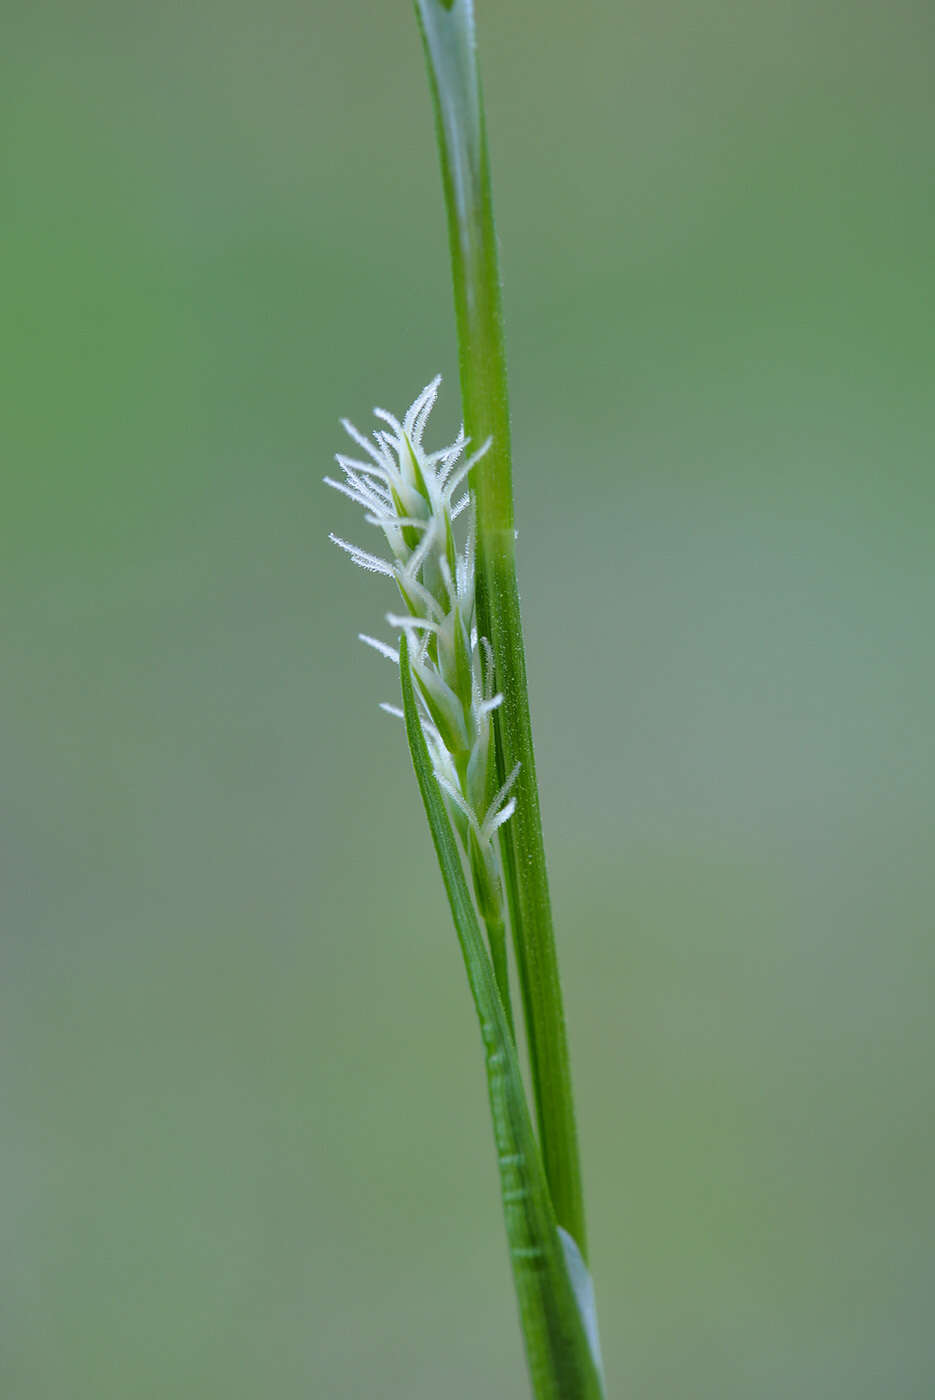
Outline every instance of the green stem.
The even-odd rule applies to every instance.
[[[528,1110],[516,1048],[483,939],[454,832],[434,773],[415,699],[406,634],[400,638],[400,671],[404,715],[411,756],[461,949],[484,1046],[490,1104],[507,1237],[532,1388],[536,1400],[604,1400],[601,1364],[589,1278],[558,1229],[541,1158]]]
[[[515,1031],[510,990],[506,945],[506,933],[503,921],[486,920],[485,924],[493,969],[498,989],[511,1034],[515,1041]]]
[[[534,760],[515,562],[509,413],[499,273],[488,160],[471,0],[415,0],[425,48],[435,108],[448,224],[458,334],[462,399],[466,431],[476,447],[490,438],[492,446],[472,475],[477,525],[477,599],[479,626],[493,648],[497,685],[505,701],[496,713],[497,757],[501,777],[519,763],[515,813],[503,829],[504,862],[542,1154],[556,1217],[586,1255],[584,1211],[566,1031],[556,956]]]

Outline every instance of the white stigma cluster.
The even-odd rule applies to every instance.
[[[337,455],[345,480],[324,480],[365,509],[366,519],[384,534],[390,558],[370,553],[334,535],[330,537],[364,569],[393,578],[407,612],[387,615],[391,625],[408,633],[412,671],[422,724],[436,775],[470,864],[478,905],[485,920],[503,921],[503,897],[494,832],[512,815],[515,804],[509,796],[518,768],[494,794],[491,715],[503,698],[493,692],[493,660],[487,638],[478,638],[475,622],[473,523],[469,525],[463,550],[457,550],[453,526],[471,500],[464,486],[472,467],[485,455],[489,442],[468,458],[463,430],[451,446],[430,454],[423,449],[422,436],[441,381],[439,376],[421,392],[401,421],[383,409],[374,410],[383,425],[368,439],[346,420],[341,423],[367,460]],[[398,650],[362,633],[361,640],[399,664]],[[397,706],[383,705],[390,713],[401,714]]]

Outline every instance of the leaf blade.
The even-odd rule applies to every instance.
[[[493,717],[499,782],[519,763],[515,815],[500,833],[505,879],[542,1153],[557,1218],[587,1256],[584,1204],[566,1025],[555,943],[536,772],[515,561],[510,422],[500,278],[483,104],[477,58],[473,0],[415,0],[433,102],[447,216],[465,430],[474,443],[491,440],[490,449],[470,474],[476,508],[478,630],[493,646],[496,686],[505,700]]]
[[[411,756],[458,937],[481,1032],[507,1236],[531,1379],[536,1400],[601,1400],[603,1389],[566,1257],[566,1249],[558,1233],[542,1161],[529,1114],[516,1050],[468,887],[457,843],[431,763],[418,712],[409,660],[408,642],[404,633],[400,646],[400,668],[404,718]]]

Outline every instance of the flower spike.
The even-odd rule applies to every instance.
[[[452,523],[470,506],[470,492],[463,487],[491,445],[489,440],[469,456],[463,426],[450,446],[429,454],[423,447],[423,435],[442,380],[439,375],[423,389],[400,420],[385,409],[373,410],[380,424],[369,439],[346,419],[340,422],[350,438],[365,455],[366,461],[339,453],[336,459],[345,479],[325,478],[325,483],[363,508],[365,521],[382,530],[390,558],[383,558],[331,534],[333,541],[363,569],[393,577],[407,612],[387,615],[390,626],[407,634],[414,689],[433,768],[473,878],[478,904],[485,917],[506,921],[496,831],[510,818],[516,803],[509,795],[517,768],[496,793],[490,716],[504,698],[494,693],[492,648],[486,638],[477,636],[474,579],[474,531],[471,511],[463,549],[456,547]],[[398,666],[399,650],[363,633],[359,639]],[[382,705],[392,715],[401,714],[397,706]]]

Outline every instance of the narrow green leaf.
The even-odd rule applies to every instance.
[[[530,718],[514,544],[510,424],[499,269],[472,0],[415,0],[425,51],[435,114],[447,214],[465,430],[475,445],[491,439],[491,447],[472,473],[471,485],[476,505],[478,631],[489,639],[494,653],[496,687],[505,698],[494,717],[499,782],[519,763],[515,814],[501,831],[505,877],[543,1159],[558,1223],[570,1233],[586,1257],[585,1221],[568,1048],[552,920]]]
[[[531,1380],[536,1400],[602,1400],[603,1391],[579,1297],[581,1289],[570,1277],[566,1246],[559,1236],[542,1162],[526,1102],[517,1055],[464,872],[461,857],[431,762],[417,709],[405,633],[400,640],[400,667],[404,717],[412,760],[459,941],[481,1031],[506,1230]]]

